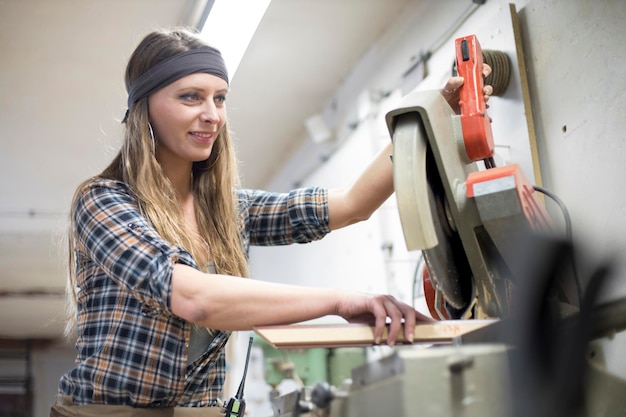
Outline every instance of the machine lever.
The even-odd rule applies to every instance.
[[[474,34],[456,39],[456,66],[458,75],[465,79],[460,89],[461,124],[466,153],[469,159],[474,162],[484,160],[493,157],[494,144],[490,118],[487,113],[487,109],[483,94],[484,82],[482,70],[483,66],[483,53],[479,42]]]

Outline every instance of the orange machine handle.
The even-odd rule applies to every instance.
[[[458,75],[465,79],[460,91],[461,124],[465,147],[468,158],[474,162],[493,157],[494,142],[491,127],[491,120],[488,114],[483,92],[484,82],[482,70],[483,66],[483,55],[481,47],[475,35],[470,35],[456,39],[455,43],[456,49],[456,64]]]

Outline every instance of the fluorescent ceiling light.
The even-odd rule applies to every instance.
[[[232,83],[237,68],[271,0],[214,0],[208,17],[201,30],[201,35],[204,40],[221,51]]]

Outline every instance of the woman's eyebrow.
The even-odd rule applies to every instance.
[[[175,90],[177,92],[194,91],[205,92],[209,91],[213,91],[217,94],[225,94],[229,92],[229,88],[222,88],[215,90],[209,87],[205,87],[196,85],[188,85],[184,86],[181,86]]]

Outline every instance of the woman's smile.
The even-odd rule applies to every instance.
[[[193,132],[189,132],[189,135],[195,140],[202,143],[211,144],[214,140],[215,136],[215,132],[214,131],[206,132],[195,131]]]

